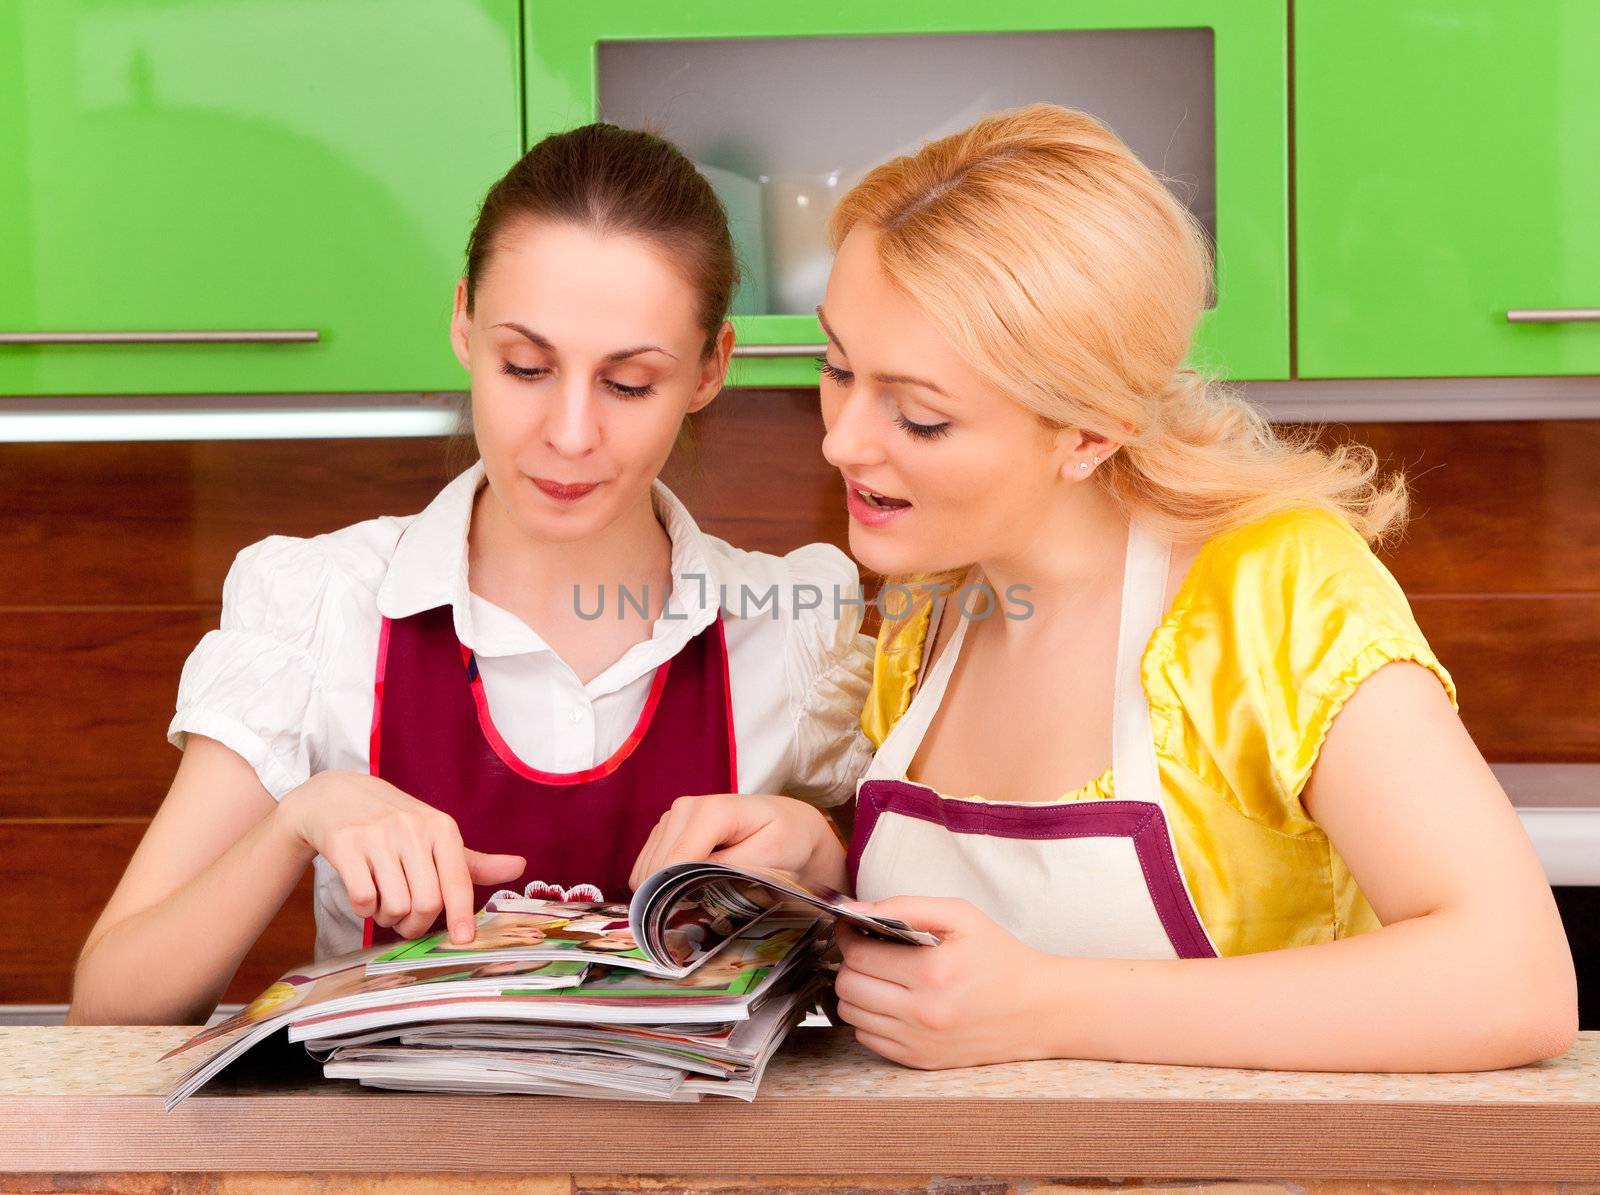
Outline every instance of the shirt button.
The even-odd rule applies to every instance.
[[[571,722],[575,724],[581,722],[583,715],[580,709],[575,708],[570,711],[569,717]]]

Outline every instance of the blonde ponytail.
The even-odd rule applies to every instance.
[[[1180,367],[1157,396],[1155,417],[1146,433],[1131,440],[1100,469],[1100,480],[1120,503],[1168,539],[1199,541],[1290,507],[1315,507],[1343,516],[1368,542],[1380,542],[1397,535],[1404,525],[1409,501],[1406,478],[1397,471],[1380,480],[1377,456],[1368,446],[1348,442],[1324,449],[1317,428],[1302,425],[1295,430],[1277,429],[1231,386],[1189,369]]]

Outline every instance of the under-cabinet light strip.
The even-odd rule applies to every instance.
[[[0,443],[360,438],[448,436],[456,429],[458,416],[452,409],[416,406],[235,410],[109,410],[101,409],[35,410],[7,410],[0,401]]]

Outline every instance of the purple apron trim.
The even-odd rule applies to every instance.
[[[944,799],[926,786],[903,780],[865,780],[859,787],[855,825],[847,861],[852,887],[856,887],[860,860],[880,814],[891,812],[941,826],[949,832],[1023,840],[1053,840],[1094,837],[1126,837],[1132,841],[1152,902],[1174,950],[1180,958],[1216,957],[1181,880],[1161,807],[1147,802],[1110,799],[1047,805],[994,804]]]

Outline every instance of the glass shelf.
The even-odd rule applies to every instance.
[[[1161,27],[925,35],[607,40],[596,46],[600,118],[629,127],[648,128],[674,140],[700,167],[727,207],[745,278],[733,307],[738,315],[809,315],[822,298],[831,259],[824,232],[835,201],[876,164],[966,127],[986,113],[1043,100],[1082,109],[1108,124],[1193,212],[1215,242],[1217,227],[1213,30]]]

